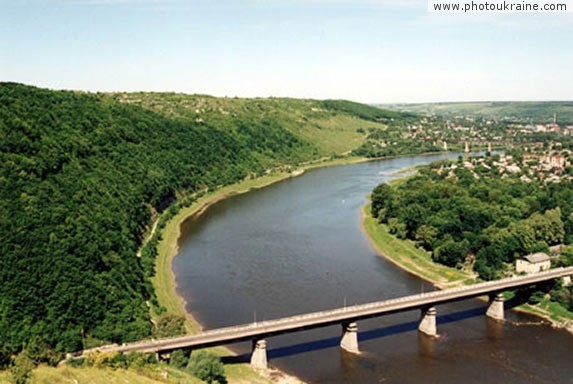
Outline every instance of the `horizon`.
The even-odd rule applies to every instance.
[[[423,103],[573,100],[573,75],[569,69],[573,64],[569,38],[573,20],[573,12],[532,14],[443,14],[428,12],[426,0],[222,0],[217,2],[172,0],[5,0],[0,18],[0,65],[1,81],[17,82],[52,89],[94,92],[166,92],[249,98],[283,97],[317,99],[343,99],[370,104],[418,104]]]
[[[73,92],[97,95],[98,94],[135,94],[139,93],[148,94],[172,94],[202,97],[225,98],[231,99],[235,98],[240,99],[284,99],[315,100],[319,101],[332,100],[341,100],[374,106],[409,105],[446,104],[475,104],[498,103],[562,103],[573,102],[573,99],[567,100],[510,100],[479,100],[457,101],[437,101],[405,102],[365,102],[341,98],[314,98],[291,96],[249,96],[245,97],[241,96],[220,96],[209,94],[180,91],[107,91],[89,90],[62,88],[57,88],[45,87],[32,84],[23,83],[12,81],[5,81],[1,80],[0,84],[17,84],[25,86],[35,87],[52,91],[58,91]]]

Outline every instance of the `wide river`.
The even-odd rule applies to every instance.
[[[392,172],[446,157],[441,156],[420,156],[317,169],[265,188],[229,198],[211,206],[201,217],[184,223],[179,252],[173,263],[179,293],[187,302],[187,309],[207,329],[236,325],[314,311],[391,298],[432,289],[430,285],[396,267],[373,250],[361,228],[361,208],[367,201],[367,196],[377,184],[395,177]],[[573,336],[540,323],[537,319],[511,312],[507,314],[508,321],[501,325],[484,317],[484,303],[476,300],[438,306],[438,339],[431,339],[415,331],[419,313],[415,311],[359,322],[360,356],[343,352],[338,346],[341,329],[336,326],[267,339],[270,364],[312,383],[573,383]],[[250,343],[241,343],[231,347],[247,360]]]

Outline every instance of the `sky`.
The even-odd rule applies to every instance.
[[[573,12],[533,14],[441,14],[428,12],[425,0],[56,0],[0,0],[0,81],[12,81],[48,88],[92,91],[160,91],[208,94],[218,96],[261,97],[338,98],[370,103],[516,100],[573,100]]]

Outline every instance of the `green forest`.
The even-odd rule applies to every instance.
[[[500,159],[498,155],[469,160],[460,157],[456,163],[441,161],[420,169],[416,175],[392,186],[385,183],[378,185],[372,192],[371,214],[382,224],[386,225],[390,233],[401,239],[409,239],[431,254],[434,261],[454,268],[472,268],[482,280],[496,279],[510,274],[515,260],[528,254],[536,252],[549,252],[549,246],[573,243],[573,182],[564,180],[558,183],[547,183],[542,180],[523,181],[524,170],[512,175],[504,174],[497,165]],[[573,247],[566,247],[561,257],[553,262],[561,266],[573,265]],[[573,309],[573,302],[569,292],[567,297],[560,297],[566,306]]]
[[[98,342],[123,342],[151,336],[152,328],[147,302],[154,303],[154,291],[149,279],[154,273],[153,251],[136,254],[144,235],[157,214],[198,192],[237,182],[248,177],[256,177],[275,167],[297,165],[356,148],[365,140],[367,128],[382,129],[387,118],[398,119],[403,115],[349,102],[282,99],[233,99],[173,94],[92,94],[69,91],[54,91],[13,83],[0,83],[0,288],[0,365],[9,362],[9,356],[27,345],[47,346],[56,352],[75,351]]]

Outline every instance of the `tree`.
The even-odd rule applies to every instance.
[[[26,348],[26,354],[35,364],[46,363],[52,366],[56,366],[59,361],[60,361],[62,356],[49,347],[48,343],[44,340],[39,337],[34,337],[29,343]]]
[[[569,245],[561,250],[561,254],[559,258],[559,263],[560,261],[561,266],[566,267],[573,266],[573,246]]]
[[[214,381],[221,383],[225,381],[224,371],[224,367],[219,357],[211,352],[203,351],[198,351],[191,354],[187,368],[198,378],[208,383],[212,383]]]
[[[482,280],[492,280],[497,279],[501,271],[503,264],[502,265],[503,257],[503,249],[497,245],[491,245],[484,248],[480,249],[476,255],[476,260],[474,265],[474,269]]]
[[[189,361],[189,352],[188,352],[184,350],[180,349],[172,352],[170,357],[169,364],[181,369],[186,367]]]
[[[158,319],[154,333],[158,337],[168,337],[184,335],[186,333],[185,322],[185,318],[182,316],[171,314],[164,314]]]
[[[433,256],[434,260],[440,263],[451,267],[455,267],[463,263],[468,254],[470,247],[469,241],[466,239],[460,242],[449,241],[445,243],[439,247],[435,250]]]
[[[432,249],[432,246],[436,239],[438,234],[438,230],[434,227],[430,225],[421,225],[416,231],[415,238],[424,248],[428,249]]]
[[[398,238],[401,239],[405,239],[407,236],[407,232],[408,234],[405,224],[399,221],[399,219],[395,218],[390,218],[388,221],[388,227],[389,233],[394,235]]]
[[[409,234],[414,234],[419,226],[424,223],[427,216],[427,210],[420,204],[415,203],[413,204],[408,204],[405,208],[401,210],[399,217],[400,221],[404,223]]]
[[[381,183],[373,191],[371,195],[371,199],[372,203],[371,208],[371,213],[374,218],[378,218],[380,214],[382,209],[386,209],[382,215],[381,219],[385,220],[390,215],[389,208],[391,207],[392,201],[393,192],[391,186],[385,183]]]

